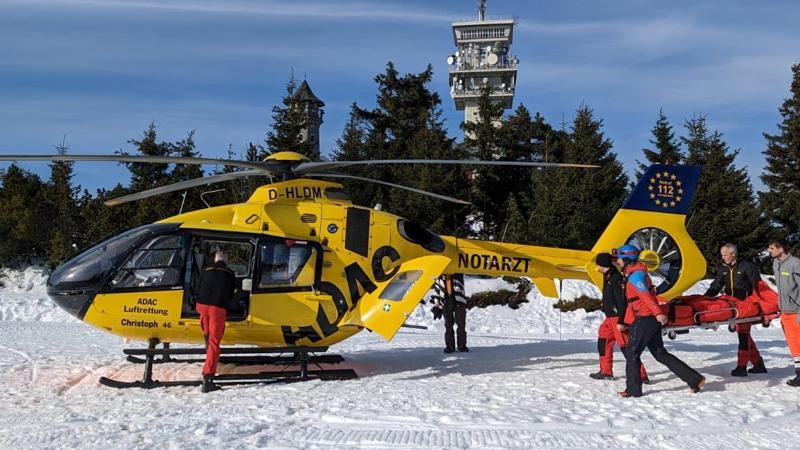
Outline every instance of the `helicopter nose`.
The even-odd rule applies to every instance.
[[[63,309],[71,315],[82,320],[96,294],[96,290],[92,289],[79,289],[64,291],[48,286],[48,295],[59,307]]]

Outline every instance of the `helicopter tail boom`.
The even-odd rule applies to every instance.
[[[649,167],[641,179],[590,251],[575,250],[443,237],[448,243],[451,261],[445,272],[497,276],[530,276],[543,296],[558,297],[554,279],[581,279],[602,287],[602,274],[595,270],[594,261],[596,255],[627,243],[635,245],[641,250],[640,258],[647,266],[658,285],[658,294],[667,297],[680,295],[704,275],[706,270],[706,261],[685,228],[685,220],[700,174],[700,168],[696,166],[653,165]]]

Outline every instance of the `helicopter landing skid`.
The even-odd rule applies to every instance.
[[[312,379],[327,380],[344,380],[358,378],[353,369],[323,369],[320,364],[335,364],[345,360],[339,355],[319,355],[313,354],[327,351],[327,347],[290,347],[268,348],[237,348],[229,347],[220,349],[221,353],[234,356],[221,356],[219,361],[236,364],[279,364],[287,366],[282,370],[243,374],[222,374],[214,377],[215,383],[220,385],[249,384],[277,382],[307,381]],[[138,381],[127,382],[104,377],[99,378],[99,382],[106,386],[116,388],[142,388],[147,389],[176,386],[198,386],[203,383],[199,380],[174,380],[166,381],[154,380],[152,376],[152,366],[157,363],[175,362],[180,363],[202,362],[204,359],[173,359],[170,355],[186,355],[205,354],[205,348],[188,348],[170,349],[168,343],[164,343],[164,348],[158,349],[154,348],[158,341],[151,340],[148,349],[124,349],[129,361],[145,364],[143,378]],[[309,361],[319,368],[309,370],[308,366]],[[300,365],[297,370],[287,370],[292,365]],[[265,356],[270,353],[278,353],[278,356]],[[289,352],[292,356],[281,356]],[[156,356],[161,356],[158,361],[154,360]],[[141,359],[138,355],[145,356]]]

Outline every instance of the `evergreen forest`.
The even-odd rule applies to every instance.
[[[705,168],[687,220],[690,231],[714,272],[720,246],[727,242],[737,243],[741,257],[759,261],[769,237],[784,238],[796,252],[800,246],[800,63],[792,66],[792,82],[784,102],[777,106],[782,119],[773,130],[764,130],[764,168],[761,176],[766,192],[755,192],[745,167],[737,167],[734,160],[740,150],[729,146],[722,131],[709,129],[705,115],[696,115],[674,124],[664,111],[655,111],[649,147],[642,149],[638,172],[629,178],[614,148],[613,140],[603,132],[603,119],[588,104],[579,104],[566,123],[553,124],[521,103],[506,115],[485,90],[479,100],[480,114],[476,123],[460,123],[461,132],[449,133],[442,118],[442,99],[429,87],[434,73],[430,65],[419,73],[401,74],[391,62],[374,78],[376,91],[374,105],[352,104],[348,121],[329,156],[332,160],[409,159],[472,159],[597,164],[600,169],[513,168],[509,167],[441,165],[353,166],[346,173],[387,181],[470,201],[472,205],[461,207],[405,191],[356,181],[342,183],[356,204],[382,208],[421,223],[438,233],[547,246],[590,249],[647,165],[652,163],[695,164]],[[105,200],[163,185],[238,169],[228,166],[210,168],[206,166],[126,163],[131,179],[112,188],[88,192],[73,181],[73,162],[52,162],[47,180],[13,163],[0,173],[0,265],[45,264],[52,268],[91,245],[122,230],[206,206],[199,195],[210,188],[200,187],[112,207],[102,205]],[[289,150],[311,155],[311,147],[299,137],[306,123],[291,101],[297,86],[290,80],[282,104],[272,108],[272,123],[263,141],[251,143],[238,152],[228,149],[227,159],[260,160],[274,152]],[[200,157],[190,130],[182,140],[171,142],[159,140],[156,123],[150,123],[141,131],[132,130],[132,137],[120,154],[159,156]],[[256,187],[270,180],[264,178],[227,182],[225,192],[204,196],[212,204],[243,202]],[[70,154],[69,144],[63,142],[55,148],[59,154]],[[449,135],[465,135],[460,143]]]

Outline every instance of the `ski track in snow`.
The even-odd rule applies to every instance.
[[[785,386],[785,380],[794,374],[780,327],[754,328],[754,336],[770,373],[735,379],[728,374],[735,365],[737,338],[726,331],[694,331],[666,344],[669,349],[709,378],[704,392],[696,395],[648,354],[642,357],[654,383],[644,386],[645,396],[639,399],[620,399],[615,392],[624,389],[624,379],[599,382],[587,376],[597,370],[595,331],[601,320],[600,313],[560,313],[552,308],[553,301],[532,293],[519,311],[496,307],[470,311],[468,319],[470,353],[442,354],[442,321],[432,321],[426,304],[415,310],[408,322],[430,326],[428,331],[402,330],[391,343],[365,331],[331,349],[347,358],[339,367],[355,369],[361,378],[355,380],[226,387],[223,391],[202,395],[199,388],[176,387],[151,390],[117,390],[101,386],[97,381],[102,375],[130,381],[141,377],[143,366],[124,361],[122,340],[71,319],[45,321],[59,316],[53,305],[29,308],[24,298],[44,288],[33,282],[20,284],[14,277],[0,291],[0,310],[5,318],[23,319],[0,321],[0,397],[0,449],[48,448],[131,449],[172,448],[283,448],[314,449],[349,448],[634,448],[661,449],[760,448],[781,449],[794,446],[800,436],[794,425],[800,420],[800,390]],[[198,379],[201,364],[169,364],[154,365],[154,379]],[[503,282],[478,279],[471,290],[503,287]],[[568,285],[564,297],[592,291],[591,285]],[[615,354],[615,374],[624,375],[622,356]],[[221,365],[221,371],[254,370]],[[19,278],[37,280],[26,271]]]

